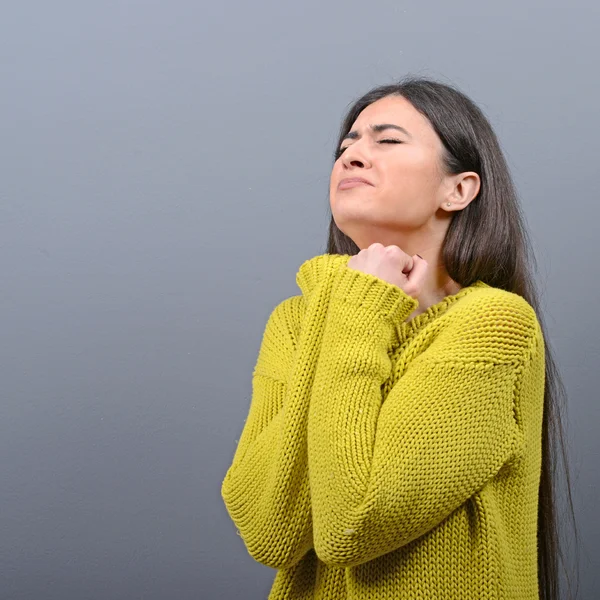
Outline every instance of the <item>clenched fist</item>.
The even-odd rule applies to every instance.
[[[373,243],[366,249],[351,257],[347,264],[349,268],[371,274],[387,282],[398,286],[408,295],[417,298],[421,292],[428,266],[427,261],[417,255],[410,256],[404,252],[396,245],[384,246],[380,243]]]

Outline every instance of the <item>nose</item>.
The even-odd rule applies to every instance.
[[[345,167],[349,168],[353,166],[361,168],[367,168],[371,166],[371,162],[369,157],[363,146],[360,142],[354,142],[345,149],[341,156],[342,162]]]

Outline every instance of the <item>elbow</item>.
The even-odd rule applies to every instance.
[[[244,540],[245,545],[250,556],[256,561],[268,567],[279,570],[292,567],[297,564],[313,545],[294,548],[290,546],[286,546],[270,545],[266,548],[263,544],[257,545],[253,545]]]
[[[321,550],[316,550],[316,554],[319,560],[324,564],[329,567],[342,568],[347,568],[355,566],[361,562],[354,561],[352,557],[348,557],[341,555],[328,552],[324,552]]]
[[[322,534],[315,537],[314,544],[316,554],[320,561],[329,566],[339,568],[346,568],[355,567],[371,561],[382,556],[407,544],[418,536],[410,535],[406,532],[401,532],[397,525],[394,529],[395,534],[391,539],[388,531],[384,531],[380,528],[369,526],[363,523],[361,527],[355,528],[342,528],[339,534],[329,531],[326,536]]]
[[[315,547],[315,552],[320,561],[329,567],[344,568],[354,567],[367,562],[371,558],[366,557],[363,552],[360,552],[360,549],[332,548]]]
[[[297,544],[290,540],[279,538],[273,535],[260,535],[255,527],[243,528],[238,520],[236,524],[236,533],[241,538],[248,553],[254,560],[268,567],[275,569],[282,569],[291,567],[298,563],[302,557],[312,546],[312,539],[303,543]]]
[[[345,528],[340,536],[328,535],[327,537],[321,536],[315,539],[315,552],[320,561],[330,567],[343,568],[347,568],[356,566],[371,560],[371,553],[367,549],[365,545],[365,540],[360,538],[355,529]]]
[[[224,484],[221,493],[227,512],[235,525],[237,534],[243,541],[247,551],[252,558],[263,565],[276,569],[282,569],[291,567],[298,563],[308,550],[313,547],[312,526],[309,516],[301,519],[299,525],[295,520],[290,526],[290,521],[271,511],[259,510],[255,504],[244,502],[244,494],[236,495]]]
[[[316,555],[321,562],[330,567],[341,568],[347,568],[355,566],[367,561],[369,553],[365,551],[369,545],[371,537],[368,532],[367,520],[362,512],[358,517],[353,514],[346,514],[344,519],[331,518],[331,512],[326,516],[330,517],[325,519],[325,515],[313,510],[313,523],[314,527],[313,534],[314,546]]]

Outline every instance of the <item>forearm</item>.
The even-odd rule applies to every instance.
[[[307,433],[309,401],[320,348],[329,298],[339,258],[327,257],[327,264],[307,265],[327,268],[317,273],[319,280],[298,300],[303,308],[294,318],[284,320],[275,314],[267,326],[258,360],[253,373],[251,409],[232,464],[223,482],[222,495],[232,519],[236,524],[251,555],[258,561],[275,568],[290,566],[296,562],[313,546],[311,505],[308,478]],[[290,343],[289,321],[299,321],[297,340]]]
[[[369,517],[373,509],[368,495],[378,419],[382,403],[381,387],[390,376],[392,365],[390,355],[395,337],[394,323],[386,316],[337,298],[330,302],[322,350],[317,367],[310,407],[308,430],[310,477],[313,511],[315,545],[320,558],[333,564],[346,558],[360,560],[361,552],[372,554],[374,550],[365,547],[364,530],[369,527]],[[412,310],[412,304],[408,300],[406,310]]]
[[[448,359],[444,344],[431,343],[423,354],[412,358],[410,366],[384,399],[381,386],[390,378],[398,323],[414,310],[416,301],[399,289],[367,275],[345,274],[331,296],[310,404],[307,433],[314,544],[317,555],[325,563],[339,567],[354,566],[381,556],[423,535],[485,485],[506,462],[518,456],[522,449],[522,437],[514,416],[514,397],[518,379],[529,363],[527,348],[519,360],[466,360],[497,344],[492,322],[479,333],[457,335],[456,354]],[[512,307],[497,306],[497,315],[514,314]]]

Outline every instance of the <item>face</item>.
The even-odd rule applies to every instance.
[[[386,245],[396,244],[402,247],[402,240],[413,232],[433,227],[432,221],[441,217],[447,221],[451,213],[442,207],[449,198],[455,182],[451,177],[445,177],[441,170],[442,143],[428,120],[401,96],[389,96],[374,102],[362,111],[351,128],[351,137],[342,141],[340,148],[343,152],[334,164],[330,180],[330,203],[333,217],[338,227],[362,249],[377,241]],[[339,187],[341,180],[360,176],[370,183],[344,189]],[[372,125],[391,124],[402,128],[406,131],[390,128],[374,132]]]

